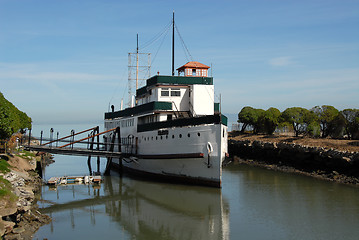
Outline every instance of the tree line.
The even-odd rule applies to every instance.
[[[242,124],[241,131],[242,133],[249,128],[256,134],[260,133],[273,134],[276,129],[282,127],[288,127],[294,130],[296,137],[302,134],[313,137],[318,137],[320,136],[324,138],[329,136],[333,138],[341,138],[345,136],[350,139],[359,139],[359,109],[345,109],[341,111],[337,110],[334,106],[324,105],[322,106],[316,106],[309,110],[301,107],[294,107],[288,108],[282,112],[277,109],[272,107],[267,110],[258,109],[248,106],[242,108],[238,115],[238,122]]]
[[[26,129],[30,129],[32,126],[32,119],[25,113],[21,111],[17,108],[3,96],[3,95],[0,91],[0,139],[7,139],[13,134],[17,132],[22,132]]]

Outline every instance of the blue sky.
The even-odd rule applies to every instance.
[[[176,35],[176,68],[192,59],[212,66],[216,95],[222,97],[222,112],[236,115],[245,105],[264,109],[275,107],[282,111],[289,107],[297,106],[311,108],[317,105],[332,105],[341,110],[345,108],[359,108],[359,1],[342,0],[278,1],[265,0],[243,1],[213,1],[209,0],[187,1],[155,1],[43,0],[0,0],[0,91],[21,110],[31,116],[35,124],[44,123],[101,122],[110,104],[114,104],[118,109],[122,98],[127,99],[127,78],[128,52],[135,52],[137,32],[140,39],[140,51],[152,53],[152,73],[171,74],[171,43],[170,34],[146,48],[141,48],[169,24],[174,9],[178,29],[192,57],[187,59],[179,39]]]

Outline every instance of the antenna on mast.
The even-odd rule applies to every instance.
[[[134,102],[132,97],[136,94],[136,90],[141,86],[144,81],[150,77],[151,59],[150,53],[140,53],[139,50],[139,37],[137,33],[137,40],[136,51],[133,53],[128,53],[128,99],[127,106],[130,107],[132,106]],[[144,75],[143,77],[141,76]]]
[[[172,27],[172,75],[173,77],[175,72],[174,71],[174,40],[175,42],[174,37],[174,30],[175,26],[174,17],[174,10],[173,12]]]
[[[137,41],[136,56],[136,91],[138,88],[138,63],[139,59],[138,54],[139,53],[138,50],[138,32],[137,35]]]

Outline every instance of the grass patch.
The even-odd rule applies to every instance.
[[[0,177],[0,199],[3,199],[5,197],[9,197],[11,201],[15,201],[17,198],[17,197],[12,191],[12,186],[10,182],[2,177],[1,175]]]
[[[20,153],[22,154],[18,154],[16,155],[24,159],[28,160],[32,160],[32,158],[36,157],[36,154],[28,151],[22,150]]]
[[[6,160],[2,159],[0,159],[0,172],[5,173],[9,172],[10,171],[9,166],[10,168],[10,165]]]

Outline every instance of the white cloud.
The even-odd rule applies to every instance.
[[[278,67],[285,66],[287,66],[293,64],[292,59],[293,58],[286,56],[282,56],[284,57],[279,57],[270,59],[269,62],[270,65]]]

